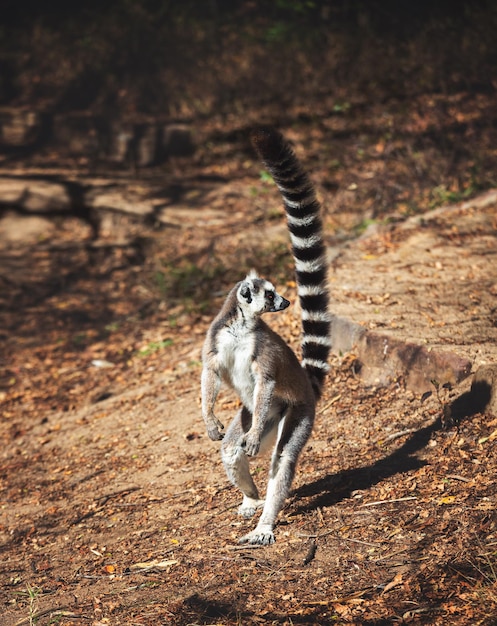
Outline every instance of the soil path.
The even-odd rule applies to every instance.
[[[222,237],[224,257],[238,260],[233,276],[252,264],[272,267],[287,296],[296,299],[285,256],[278,267],[274,246],[287,247],[286,228],[272,208],[278,201],[273,190],[256,199],[256,213],[251,222],[239,207],[250,200],[254,181],[249,173],[229,185],[214,183],[204,186],[205,213],[193,208],[195,196],[178,203],[174,212],[183,216],[180,226],[148,234],[148,247],[138,249],[136,241],[103,251],[86,247],[84,227],[73,222],[49,232],[61,245],[47,249],[36,230],[30,243],[4,239],[2,257],[17,274],[5,274],[4,350],[0,527],[2,624],[122,625],[137,624],[372,624],[376,623],[491,624],[497,610],[495,577],[497,420],[491,412],[469,415],[446,431],[441,424],[449,398],[439,393],[422,396],[432,380],[462,382],[451,392],[450,401],[469,390],[471,370],[496,360],[497,231],[495,193],[405,221],[371,228],[362,237],[344,245],[329,231],[333,308],[341,334],[313,436],[301,460],[292,495],[280,518],[274,547],[240,549],[235,540],[254,524],[236,517],[239,495],[229,486],[220,465],[218,446],[206,437],[199,411],[200,348],[212,311],[190,314],[152,296],[152,276],[158,289],[170,289],[160,281],[175,275],[174,289],[187,289],[201,267],[200,284],[220,281],[222,266],[211,277]],[[299,323],[297,306],[272,319],[274,327],[294,346],[298,345]],[[429,354],[451,354],[450,359],[415,362],[399,349],[403,345],[421,346]],[[180,249],[191,265],[178,265],[167,276],[157,261],[164,250],[172,256]],[[222,392],[218,416],[227,423],[238,403],[230,393]],[[257,460],[253,468],[263,486],[266,474],[266,460]],[[154,262],[149,265],[136,261],[139,250]],[[208,296],[221,302],[225,285]],[[273,255],[266,259],[263,244],[270,241]],[[15,302],[22,310],[20,318],[11,317]],[[54,279],[54,254],[60,261]],[[409,379],[410,369],[421,375]]]

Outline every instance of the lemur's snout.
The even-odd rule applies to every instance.
[[[267,310],[270,312],[276,312],[281,311],[285,309],[290,305],[290,301],[282,297],[283,296],[276,295],[276,296],[272,302],[272,306]]]
[[[281,302],[278,310],[283,310],[287,308],[290,304],[290,301],[282,297],[281,298]]]

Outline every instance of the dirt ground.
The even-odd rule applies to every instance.
[[[280,515],[273,547],[245,547],[236,543],[255,523],[236,518],[239,496],[224,477],[217,444],[207,439],[199,410],[200,350],[207,326],[228,287],[253,265],[272,279],[295,302],[292,265],[278,196],[243,150],[211,147],[211,162],[190,167],[180,161],[171,165],[169,195],[179,179],[183,185],[161,214],[163,226],[154,228],[117,216],[106,216],[100,241],[89,245],[87,227],[73,219],[50,222],[7,214],[2,221],[0,331],[2,335],[0,497],[0,599],[0,624],[122,625],[271,624],[497,624],[496,414],[479,412],[443,427],[444,407],[469,389],[469,376],[451,391],[433,383],[429,394],[407,384],[404,371],[389,371],[389,379],[362,378],[355,352],[337,350],[312,437],[301,458],[290,499]],[[349,179],[326,188],[320,172],[316,179],[324,205],[334,312],[371,331],[470,359],[472,371],[496,360],[496,197],[414,215],[355,213],[344,208],[359,191]],[[299,309],[295,306],[268,321],[298,350]],[[224,390],[217,414],[226,424],[237,408],[237,398]],[[252,464],[260,484],[264,485],[268,460],[259,459]],[[305,161],[298,130],[286,128]],[[320,154],[316,133],[306,147]],[[144,195],[150,192],[149,180],[140,180]],[[370,226],[358,237],[366,216]]]

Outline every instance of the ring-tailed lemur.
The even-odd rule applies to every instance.
[[[282,338],[269,328],[261,318],[262,313],[282,311],[290,302],[276,293],[274,285],[252,272],[231,290],[220,312],[210,326],[203,349],[202,394],[202,411],[208,434],[212,440],[223,439],[221,450],[222,458],[229,480],[243,492],[243,500],[238,513],[247,518],[253,516],[258,508],[264,508],[255,529],[240,539],[241,543],[266,545],[274,542],[273,530],[276,518],[289,493],[298,457],[312,431],[316,403],[320,396],[328,366],[327,362],[330,349],[326,257],[319,206],[313,187],[291,148],[279,132],[272,129],[261,129],[252,134],[254,146],[277,185],[283,197],[295,260],[298,291],[302,312],[302,365]],[[223,379],[237,392],[243,404],[223,437],[223,426],[213,412],[220,385]],[[248,459],[274,445],[265,500],[261,500],[249,470]]]

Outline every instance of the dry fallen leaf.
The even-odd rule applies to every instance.
[[[128,568],[132,571],[146,570],[155,569],[166,569],[178,563],[178,561],[173,559],[161,561],[157,559],[146,562],[141,562],[133,564]]]
[[[390,582],[386,584],[382,592],[382,595],[386,593],[395,587],[399,586],[403,581],[402,573],[398,573]]]
[[[443,497],[438,500],[438,505],[445,505],[454,503],[456,499],[456,496],[452,495],[448,495]]]

